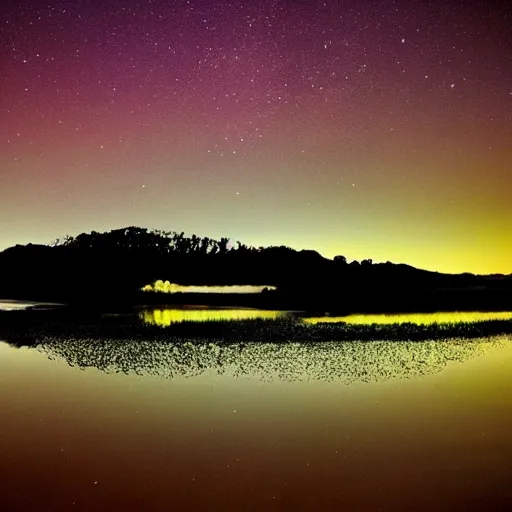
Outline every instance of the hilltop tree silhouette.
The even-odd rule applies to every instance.
[[[140,297],[141,289],[159,279],[182,285],[251,285],[278,287],[278,291],[264,293],[266,303],[246,298],[250,304],[307,308],[369,309],[396,308],[407,310],[415,304],[430,308],[446,307],[455,303],[463,307],[503,307],[504,303],[512,305],[512,276],[493,279],[468,274],[448,275],[420,270],[406,265],[376,264],[370,259],[348,263],[345,256],[339,255],[330,260],[311,250],[298,251],[284,245],[256,248],[223,237],[218,240],[195,235],[185,236],[184,232],[164,231],[131,226],[102,233],[94,231],[56,240],[48,246],[31,244],[12,247],[0,253],[0,297],[51,300],[85,304],[130,304],[149,300],[148,296]]]

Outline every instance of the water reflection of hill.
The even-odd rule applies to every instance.
[[[45,338],[34,347],[51,359],[64,360],[71,366],[82,369],[95,368],[108,373],[120,373],[157,376],[165,378],[190,377],[210,371],[235,377],[251,376],[264,380],[300,381],[307,380],[339,381],[346,384],[357,382],[375,382],[424,376],[438,372],[453,362],[463,362],[482,355],[492,347],[498,347],[510,341],[510,337],[505,336],[468,341],[460,339],[437,341],[409,342],[376,341],[372,342],[334,342],[309,344],[299,343],[243,343],[221,344],[201,342],[179,342],[99,340],[76,338],[61,339]]]

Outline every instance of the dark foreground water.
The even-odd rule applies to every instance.
[[[97,341],[84,339],[44,340],[35,348],[19,348],[0,341],[0,509],[4,511],[117,510],[326,511],[369,511],[510,510],[512,505],[512,337],[468,341],[392,342],[297,344],[236,344]]]

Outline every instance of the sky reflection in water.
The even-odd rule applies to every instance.
[[[427,325],[437,323],[447,323],[476,322],[490,320],[507,320],[512,319],[512,312],[437,312],[433,313],[416,313],[394,314],[355,314],[344,316],[332,316],[312,317],[304,318],[307,323],[318,323],[322,322],[335,323],[345,322],[352,324],[360,324],[367,325],[375,323],[378,324],[394,324],[411,323],[421,325]]]
[[[317,343],[239,343],[231,344],[94,340],[42,337],[34,349],[0,343],[0,475],[3,510],[59,511],[64,510],[242,510],[247,511],[380,510],[498,510],[512,498],[509,484],[512,372],[512,338],[506,337],[465,341]]]
[[[301,316],[304,322],[312,324],[321,323],[343,323],[364,325],[379,324],[398,324],[409,323],[421,325],[474,322],[490,320],[512,320],[512,312],[445,312],[423,313],[385,314],[354,314],[343,316],[331,316],[327,314],[322,316],[310,316],[306,314],[254,309],[241,309],[200,307],[187,307],[185,308],[145,308],[139,311],[139,317],[144,323],[166,327],[174,323],[193,321],[197,322],[218,321],[234,321],[252,319],[275,319],[282,318],[288,315]]]
[[[267,319],[274,319],[284,314],[279,311],[263,310],[244,308],[237,309],[221,308],[217,309],[209,307],[200,308],[194,307],[189,308],[150,308],[144,309],[139,312],[139,318],[145,323],[157,325],[164,327],[168,326],[174,323],[193,321],[207,322],[208,321],[234,321],[260,318]]]

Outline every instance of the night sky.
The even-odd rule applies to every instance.
[[[512,273],[512,16],[508,2],[433,1],[195,0],[186,1],[72,0],[12,1],[0,12],[0,249],[19,243],[48,243],[57,237],[134,225],[213,237],[227,236],[257,246],[273,244],[315,249],[327,257],[342,253],[349,259],[403,262],[431,270],[481,273]]]

